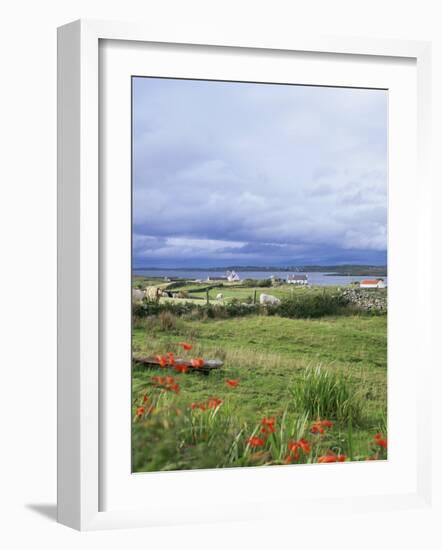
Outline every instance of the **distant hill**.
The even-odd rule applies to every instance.
[[[275,272],[325,272],[331,275],[352,276],[362,276],[387,277],[387,266],[376,266],[353,264],[345,264],[343,265],[316,265],[294,266],[246,266],[236,265],[221,267],[181,267],[169,268],[148,266],[140,267],[133,267],[134,271],[147,270],[154,270],[163,271],[167,270],[180,271],[195,271],[218,272],[228,270],[234,270],[238,272],[250,272],[254,271]]]

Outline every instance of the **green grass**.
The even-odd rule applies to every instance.
[[[136,471],[229,466],[250,464],[252,454],[244,446],[244,438],[251,435],[263,416],[274,416],[286,426],[281,440],[284,446],[290,434],[299,433],[293,427],[312,412],[302,400],[293,399],[293,389],[305,383],[307,372],[320,365],[323,372],[343,377],[348,397],[357,393],[361,408],[357,423],[352,424],[350,438],[347,417],[338,417],[331,433],[320,444],[325,448],[334,448],[361,458],[369,454],[372,436],[376,431],[385,430],[387,403],[387,316],[342,316],[308,320],[253,315],[247,317],[206,321],[178,318],[173,328],[166,329],[154,318],[140,322],[133,332],[133,352],[148,354],[162,354],[168,351],[179,352],[178,342],[185,340],[193,344],[192,356],[223,359],[225,366],[207,376],[196,374],[173,374],[182,388],[179,396],[168,394],[167,398],[183,411],[188,411],[191,402],[201,402],[215,396],[223,399],[224,403],[216,416],[218,424],[212,435],[216,441],[209,445],[204,439],[190,442],[181,434],[178,448],[176,433],[187,434],[195,412],[167,419],[170,430],[164,428],[164,418],[153,417],[134,424],[134,467]],[[150,382],[153,375],[165,374],[163,370],[135,367],[133,373],[133,389],[134,407],[140,404],[141,397],[146,392],[154,398],[158,391],[153,389]],[[276,436],[272,435],[274,441],[261,456],[263,463],[278,463],[276,456],[281,456],[281,444],[277,445]],[[228,378],[239,379],[240,383],[236,389],[229,389],[224,381]],[[227,455],[235,458],[227,460]],[[302,292],[308,289],[295,289]]]
[[[291,389],[295,409],[304,411],[312,419],[333,419],[345,424],[357,425],[364,421],[363,414],[364,406],[361,388],[355,388],[349,376],[339,372],[317,366],[305,370],[302,377],[294,382]]]
[[[290,319],[278,317],[254,316],[221,320],[193,321],[178,320],[176,333],[161,331],[157,324],[147,325],[147,329],[134,329],[134,349],[146,350],[153,347],[159,353],[164,352],[164,346],[172,345],[184,339],[192,340],[203,351],[218,351],[220,347],[224,352],[235,352],[242,351],[246,355],[251,353],[276,354],[286,361],[301,360],[305,364],[309,362],[353,366],[357,369],[364,367],[386,367],[386,316],[360,316],[324,317],[318,320]]]
[[[273,287],[245,287],[241,282],[235,283],[223,282],[217,285],[215,281],[209,282],[205,281],[198,283],[184,279],[181,281],[175,281],[170,283],[172,292],[187,292],[187,298],[161,298],[161,302],[172,302],[179,303],[187,301],[206,303],[206,287],[214,287],[209,289],[209,299],[210,303],[218,303],[216,299],[218,294],[223,294],[223,303],[227,303],[234,299],[243,302],[253,300],[256,290],[256,299],[258,303],[261,294],[270,294],[280,299],[306,295],[313,295],[325,292],[336,292],[338,288],[343,288],[347,285],[320,287],[306,287],[287,284],[279,284]],[[161,286],[163,289],[170,285],[161,277],[155,278],[149,277],[137,276],[133,278],[133,286],[139,288],[143,288],[147,286]]]
[[[215,303],[217,294],[222,294],[225,303],[235,299],[244,302],[248,300],[253,300],[256,290],[256,299],[258,303],[261,294],[269,294],[281,299],[296,296],[300,296],[308,294],[318,294],[324,292],[324,287],[306,287],[283,284],[273,287],[245,287],[238,283],[225,283],[221,287],[213,288],[209,290],[209,300]],[[191,283],[184,283],[174,290],[184,290],[188,292],[189,296],[200,297],[206,297],[206,293],[194,292],[199,286]],[[339,287],[327,287],[327,292],[334,292]],[[207,286],[207,283],[199,285],[203,287]]]

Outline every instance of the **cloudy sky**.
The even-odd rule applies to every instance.
[[[172,267],[246,265],[275,266],[350,263],[385,264],[387,236],[387,91],[300,86],[145,78],[133,78],[133,262],[135,267]]]

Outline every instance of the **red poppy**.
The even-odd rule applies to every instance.
[[[191,363],[194,368],[201,368],[203,367],[205,363],[203,359],[201,358],[196,358],[191,360]]]
[[[155,376],[153,378],[152,376],[152,381],[157,384],[159,385],[163,385],[165,381],[163,376]]]
[[[137,417],[142,416],[145,412],[145,408],[141,406],[142,407],[138,407],[136,411],[136,415]]]
[[[178,383],[172,384],[174,385],[169,386],[169,390],[178,394],[180,391],[180,387]]]
[[[248,438],[248,444],[252,447],[256,447],[263,446],[265,443],[264,439],[261,438],[256,436],[255,436]]]
[[[326,420],[322,420],[321,423],[322,427],[329,428],[333,427],[334,423],[332,421]]]
[[[311,446],[310,446],[309,442],[304,439],[300,439],[298,442],[300,447],[305,454],[309,454],[311,450]]]
[[[331,452],[318,458],[317,462],[320,463],[328,463],[343,462],[347,459],[346,455],[341,454],[335,455],[337,454]]]
[[[315,434],[322,434],[325,432],[324,428],[330,428],[335,424],[331,421],[327,420],[318,420],[313,423],[313,424],[310,431]]]
[[[173,384],[174,384],[174,377],[172,376],[167,376],[166,379],[166,383],[170,385]]]
[[[188,351],[192,349],[192,345],[188,343],[184,342],[180,342],[179,345],[186,351]]]
[[[267,426],[274,426],[274,425],[276,421],[275,417],[268,417],[270,418],[264,417],[261,422],[262,425]]]
[[[187,365],[181,364],[175,364],[175,366],[174,367],[177,372],[182,373],[186,373],[189,371],[189,367]]]
[[[329,455],[326,455],[319,457],[317,461],[319,463],[332,463],[336,462],[336,456]]]
[[[291,455],[295,460],[299,460],[300,456],[299,453],[299,449],[297,445],[293,445],[289,444],[289,450],[291,454]]]
[[[175,363],[175,358],[173,353],[172,352],[168,352],[167,355],[167,360],[169,365],[173,366]]]
[[[304,454],[309,454],[311,451],[311,447],[308,441],[304,439],[299,439],[301,440],[293,441],[289,442],[288,446],[289,450],[292,454],[294,459],[298,460],[300,455],[299,454],[299,449],[303,451]]]
[[[262,426],[261,431],[261,433],[266,434],[274,433],[275,431],[275,424],[276,420],[274,416],[269,418],[264,417],[261,422]]]
[[[146,393],[143,397],[143,403],[146,403],[149,399],[148,395]]]
[[[168,358],[164,356],[158,355],[157,354],[156,359],[161,367],[165,367],[168,363]]]
[[[236,388],[239,384],[239,380],[237,379],[226,379],[226,383],[229,387],[234,388]]]
[[[386,438],[383,438],[382,434],[378,433],[373,437],[376,443],[376,444],[383,448],[387,449],[387,443],[388,443]]]

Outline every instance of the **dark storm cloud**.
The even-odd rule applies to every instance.
[[[386,149],[387,97],[384,91],[149,79],[136,79],[134,85],[134,152],[133,157],[134,211],[134,260],[137,265],[167,265],[212,264],[216,262],[268,264],[273,263],[323,263],[329,258],[336,262],[381,263],[385,261],[387,235],[386,222]]]

